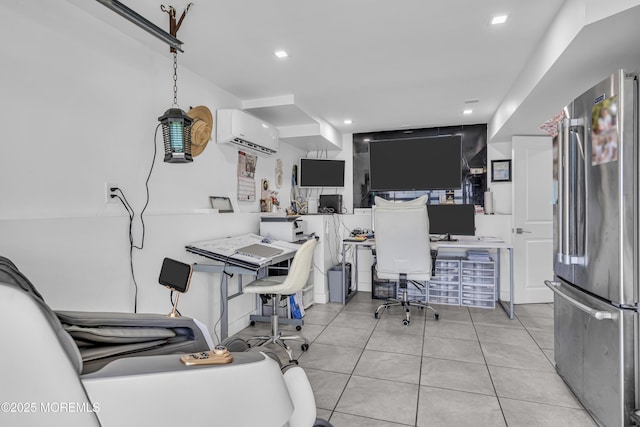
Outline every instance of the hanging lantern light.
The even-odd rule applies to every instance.
[[[165,152],[164,161],[170,163],[187,163],[193,161],[191,150],[191,127],[193,120],[182,110],[178,107],[177,98],[177,52],[173,51],[174,63],[173,62],[174,73],[173,77],[174,83],[174,100],[172,108],[169,109],[158,119],[162,125]]]
[[[158,118],[162,125],[165,152],[164,161],[170,163],[187,163],[193,161],[191,150],[191,128],[193,120],[179,108],[170,108],[162,116]]]
[[[174,83],[173,88],[174,95],[172,108],[168,109],[162,116],[158,118],[162,126],[165,154],[164,161],[168,163],[188,163],[193,161],[191,150],[191,128],[193,121],[184,111],[179,108],[177,100],[177,51],[172,46],[170,50],[173,54],[173,79]],[[187,11],[191,4],[184,12],[178,24],[175,19],[175,9],[172,7],[167,8],[161,6],[162,10],[168,13],[170,18],[170,31],[171,35],[176,36],[179,27]]]

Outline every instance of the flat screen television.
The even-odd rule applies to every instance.
[[[374,141],[369,142],[370,174],[370,187],[372,191],[434,190],[444,190],[461,188],[462,162],[462,147],[460,134],[450,136],[428,137]]]
[[[302,158],[300,161],[300,174],[299,187],[344,187],[345,164],[344,160],[321,159],[307,158]]]
[[[471,236],[475,235],[475,209],[474,205],[468,204],[443,204],[433,205],[427,205],[429,221],[429,234],[439,236],[440,240],[445,240],[452,241],[451,235],[460,235]]]

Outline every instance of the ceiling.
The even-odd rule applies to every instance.
[[[357,133],[387,130],[484,123],[489,122],[526,66],[529,58],[541,41],[564,0],[513,1],[503,0],[429,2],[424,0],[363,0],[308,2],[297,0],[215,0],[199,1],[195,0],[178,33],[178,38],[184,42],[184,53],[179,54],[179,63],[242,100],[245,106],[266,105],[273,99],[274,109],[261,111],[277,126],[302,125],[319,121],[327,122],[340,133]],[[120,0],[125,4],[160,27],[168,30],[168,19],[157,0]],[[166,46],[129,23],[120,24],[123,30],[160,52],[168,53]],[[492,15],[508,14],[507,23],[490,26]],[[273,51],[284,49],[290,55],[284,59],[277,58]],[[187,2],[171,4],[181,13]],[[101,5],[98,14],[113,14]],[[526,126],[535,132],[540,121]],[[463,115],[464,109],[473,109],[473,114]]]

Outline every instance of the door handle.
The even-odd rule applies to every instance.
[[[598,320],[608,319],[612,319],[613,317],[612,313],[605,311],[600,311],[592,308],[576,300],[570,296],[564,293],[560,288],[560,283],[556,282],[552,282],[548,280],[544,280],[544,284],[552,290],[557,296],[561,297],[574,306],[584,312],[588,314],[592,317]]]
[[[516,234],[530,233],[529,234],[533,232],[526,230],[525,230],[522,228],[516,228],[515,231]]]

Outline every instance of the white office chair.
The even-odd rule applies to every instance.
[[[282,296],[289,296],[294,294],[303,289],[307,282],[311,268],[314,250],[317,242],[315,238],[304,243],[297,251],[290,266],[287,276],[270,276],[266,278],[257,280],[248,285],[243,288],[243,293],[265,294],[270,296],[272,304],[271,327],[271,335],[255,336],[249,341],[258,340],[257,347],[269,343],[275,343],[284,349],[288,355],[290,361],[294,361],[292,351],[285,341],[295,339],[304,341],[301,348],[304,351],[308,350],[309,346],[307,339],[302,336],[282,336],[279,328],[278,303]]]
[[[425,195],[414,200],[405,202],[391,202],[376,196],[375,200],[374,223],[377,262],[376,267],[378,277],[398,282],[402,298],[389,298],[374,312],[377,319],[381,311],[393,306],[402,306],[405,311],[404,325],[410,325],[410,306],[416,306],[433,310],[435,319],[439,320],[439,313],[424,301],[409,300],[407,289],[407,283],[418,286],[414,281],[427,282],[431,277],[432,267],[429,232],[429,222]]]

